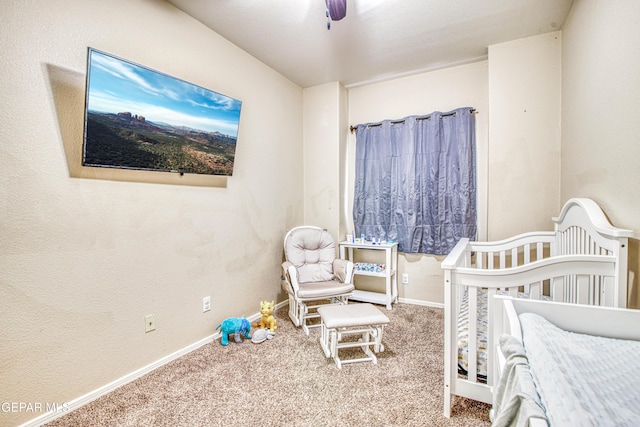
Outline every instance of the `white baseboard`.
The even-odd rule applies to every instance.
[[[420,300],[402,298],[398,298],[398,302],[403,303],[416,305],[423,306],[427,306],[437,308],[444,308],[444,304],[443,303],[439,303]]]
[[[160,359],[99,388],[90,392],[71,401],[66,404],[64,412],[56,411],[49,411],[19,426],[21,427],[37,427],[52,421],[65,415],[133,381],[147,374],[160,367],[220,338],[221,334],[217,332]],[[261,318],[260,312],[246,318],[252,322]],[[288,304],[288,300],[276,304],[275,309],[277,309]]]

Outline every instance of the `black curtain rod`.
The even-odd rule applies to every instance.
[[[426,120],[431,120],[431,115],[426,115],[428,116],[418,117],[416,119],[417,121]],[[455,116],[457,112],[454,112],[450,113],[442,114],[441,117]],[[367,125],[368,128],[381,126],[382,122],[378,123],[376,123]],[[389,123],[394,124],[401,124],[405,123],[405,120],[398,120],[396,121],[392,121]],[[356,130],[358,125],[354,126],[350,126],[350,132],[352,133]],[[469,109],[470,113],[475,114],[478,112],[474,109]]]

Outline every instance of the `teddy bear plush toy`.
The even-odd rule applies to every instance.
[[[221,345],[226,346],[228,343],[228,336],[233,333],[234,339],[236,343],[242,343],[242,336],[249,339],[251,338],[250,333],[251,325],[248,319],[244,318],[227,318],[215,330],[221,330]]]
[[[277,323],[276,320],[272,314],[274,310],[274,301],[269,302],[267,301],[260,301],[260,311],[261,315],[260,328],[268,328],[271,333],[273,333],[277,327]]]

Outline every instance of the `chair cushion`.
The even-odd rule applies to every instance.
[[[315,282],[320,281],[330,281],[334,279],[332,262],[336,257],[336,251],[334,239],[327,231],[314,228],[300,228],[292,231],[285,243],[285,252],[287,260],[295,266],[298,272],[298,277],[299,283]]]
[[[320,299],[350,292],[354,290],[354,286],[351,283],[345,284],[335,280],[328,281],[308,283],[301,284],[297,296],[302,299],[311,299],[315,298]]]

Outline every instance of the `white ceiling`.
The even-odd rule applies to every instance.
[[[331,23],[331,29],[327,31],[326,0],[167,0],[174,5],[302,87],[308,87],[338,80],[348,87],[477,61],[487,58],[487,46],[561,29],[573,0],[347,0],[347,14],[345,18]]]

